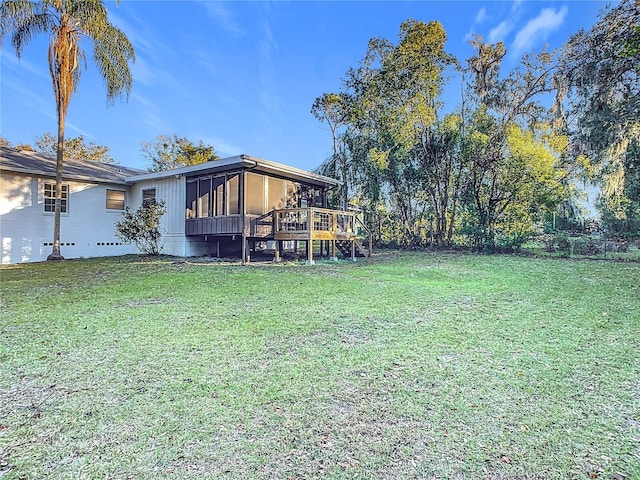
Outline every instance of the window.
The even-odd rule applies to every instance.
[[[202,178],[188,181],[186,185],[186,219],[213,217],[212,216],[224,215],[224,184],[225,177]]]
[[[300,194],[300,184],[287,180],[285,182],[286,195],[285,199],[286,201],[285,208],[296,208],[300,206],[299,202]]]
[[[307,185],[301,185],[301,192],[300,205],[302,208],[313,207],[319,207],[323,206],[322,197],[322,191],[315,187]]]
[[[106,208],[112,210],[124,210],[125,206],[125,191],[112,190],[106,189]]]
[[[233,174],[227,177],[227,214],[229,215],[240,214],[239,183],[240,174]]]
[[[261,215],[265,212],[264,201],[265,203],[264,180],[264,176],[253,173],[247,173],[246,178],[246,213],[249,214]]]
[[[285,200],[284,188],[285,184],[284,180],[279,179],[271,177],[268,177],[268,201],[267,210],[280,209],[284,208],[286,203]]]
[[[55,210],[56,191],[55,184],[45,183],[44,186],[44,212],[54,212]],[[61,202],[61,213],[68,213],[68,201],[69,185],[62,185]]]
[[[197,181],[188,181],[186,185],[186,218],[191,219],[196,218],[196,211],[198,187]]]
[[[214,176],[212,190],[214,198],[213,205],[214,210],[213,215],[221,216],[225,214],[224,211],[224,194],[225,176],[215,177]]]
[[[198,185],[198,209],[197,214],[198,218],[204,218],[210,216],[210,209],[211,179],[209,178],[199,180]]]
[[[155,188],[151,188],[149,189],[143,189],[142,192],[142,198],[143,204],[147,203],[148,201],[155,200],[156,198],[156,190]]]

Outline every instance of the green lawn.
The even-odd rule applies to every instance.
[[[640,479],[640,264],[513,257],[398,253],[352,262],[240,266],[235,264],[178,262],[130,257],[2,267],[0,342],[0,479],[158,478],[303,479],[323,478],[406,479]]]

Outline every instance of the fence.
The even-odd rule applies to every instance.
[[[546,234],[538,237],[535,241],[524,246],[523,250],[528,251],[537,255],[556,257],[584,258],[640,261],[640,240],[613,239],[587,235],[579,236],[569,236],[565,234]]]

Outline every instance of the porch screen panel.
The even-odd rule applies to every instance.
[[[285,194],[285,184],[284,180],[271,177],[268,177],[268,200],[267,211],[278,209],[282,209],[286,207]]]
[[[196,211],[198,195],[198,185],[197,181],[188,181],[186,185],[186,218],[191,219],[196,218]]]
[[[301,207],[305,208],[308,207],[322,207],[322,194],[321,190],[315,187],[308,185],[302,185],[301,190]]]
[[[203,218],[211,216],[210,208],[211,184],[211,178],[199,180],[198,191],[198,218]]]
[[[212,204],[213,208],[213,216],[221,216],[225,214],[224,209],[224,193],[225,177],[223,176],[221,177],[214,177],[212,181],[212,188],[213,200]]]
[[[299,200],[300,186],[298,183],[287,180],[286,183],[286,208],[295,208],[299,206]]]
[[[239,174],[235,174],[227,177],[227,186],[226,190],[227,198],[227,215],[235,215],[240,214],[239,184]]]
[[[246,207],[246,214],[252,214],[261,215],[265,213],[264,206],[265,200],[264,181],[264,177],[261,175],[253,173],[247,173],[246,176],[246,187],[245,185],[247,206]]]

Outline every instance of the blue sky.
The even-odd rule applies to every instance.
[[[473,53],[468,41],[474,32],[491,41],[504,41],[509,52],[504,67],[512,68],[524,52],[539,50],[546,43],[552,48],[559,47],[572,32],[592,26],[606,1],[532,1],[524,0],[493,2],[471,1],[319,1],[231,2],[122,0],[118,6],[108,1],[111,21],[123,30],[135,46],[136,62],[132,67],[134,85],[129,99],[107,106],[104,86],[91,62],[91,45],[87,44],[88,69],[83,72],[76,95],[72,98],[67,119],[66,136],[84,135],[86,139],[109,147],[112,157],[122,165],[146,169],[148,165],[141,154],[141,141],[152,141],[160,134],[176,134],[213,145],[221,157],[243,153],[306,169],[316,168],[331,152],[330,132],[309,113],[314,99],[324,92],[339,91],[344,73],[363,58],[369,38],[384,37],[396,42],[400,24],[410,18],[422,21],[439,20],[449,36],[446,49],[463,61]],[[8,41],[3,42],[0,61],[0,134],[12,142],[33,144],[34,138],[45,132],[56,132],[55,107],[47,63],[47,36],[34,37],[18,62]],[[454,78],[446,92],[447,110],[454,110],[459,102],[460,82]]]

